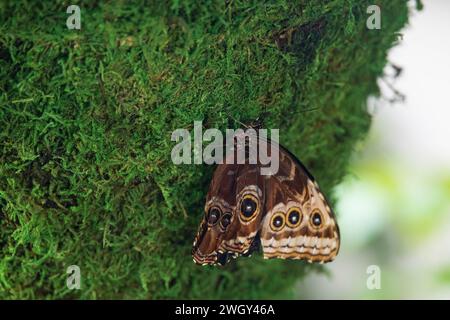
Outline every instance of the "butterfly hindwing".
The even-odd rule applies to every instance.
[[[276,174],[267,179],[266,186],[266,204],[265,209],[266,213],[261,226],[260,235],[264,258],[304,259],[311,262],[328,262],[334,259],[339,249],[340,240],[338,227],[333,213],[325,198],[313,178],[299,161],[285,149],[280,147],[280,168]]]

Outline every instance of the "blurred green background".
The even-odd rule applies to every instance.
[[[441,299],[450,299],[450,128],[448,124],[450,113],[447,101],[450,47],[448,42],[450,2],[443,0],[423,1],[425,10],[411,14],[409,26],[402,31],[403,37],[401,44],[390,51],[389,62],[402,68],[401,74],[395,79],[396,70],[391,65],[386,67],[384,80],[379,81],[383,98],[369,100],[369,107],[373,117],[372,126],[367,140],[358,145],[350,169],[351,174],[335,190],[342,237],[342,245],[340,256],[334,264],[328,265],[326,273],[316,274],[299,282],[297,286],[297,297],[308,298]],[[372,264],[380,267],[381,288],[369,290],[366,284],[369,275],[366,270]]]

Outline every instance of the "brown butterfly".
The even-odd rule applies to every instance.
[[[272,175],[261,175],[261,164],[227,164],[232,162],[226,161],[218,166],[214,173],[206,199],[205,213],[194,241],[192,252],[194,262],[201,265],[216,264],[225,264],[231,257],[248,256],[261,246],[264,258],[300,259],[322,263],[332,261],[338,253],[340,244],[339,229],[333,212],[315,180],[300,161],[285,148],[274,142],[269,142],[270,152],[279,152],[279,168],[277,173]]]

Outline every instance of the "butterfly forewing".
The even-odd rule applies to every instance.
[[[236,206],[234,212],[230,231],[224,237],[224,238],[219,250],[230,253],[233,256],[244,254],[248,254],[250,249],[253,249],[252,244],[258,233],[261,223],[264,206],[264,185],[265,181],[264,177],[260,174],[258,165],[247,164],[242,166],[242,171],[236,181]]]
[[[215,264],[228,258],[218,251],[225,235],[231,230],[231,224],[226,225],[227,218],[231,216],[235,209],[236,203],[236,182],[240,168],[240,165],[227,164],[223,164],[218,166],[213,176],[206,199],[203,218],[193,244],[193,248],[192,252],[194,261],[199,264]]]

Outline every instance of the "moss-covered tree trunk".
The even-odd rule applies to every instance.
[[[265,128],[280,128],[281,141],[310,168],[328,196],[344,176],[353,145],[367,133],[371,121],[365,107],[367,97],[378,92],[376,81],[386,63],[386,52],[397,40],[399,31],[407,21],[407,3],[403,0],[263,1],[215,1],[204,3],[193,1],[153,1],[149,4],[127,4],[118,1],[81,3],[81,30],[67,30],[67,1],[38,2],[16,1],[0,3],[0,298],[272,298],[289,297],[293,283],[312,268],[298,261],[263,260],[259,257],[242,258],[222,268],[193,265],[190,254],[193,237],[202,214],[204,199],[213,167],[205,165],[174,165],[171,161],[171,132],[177,128],[192,128],[194,120],[202,120],[205,128],[240,127],[239,122],[250,123],[263,115]],[[381,7],[382,26],[380,30],[366,29],[367,7],[374,2]],[[66,267],[80,265],[82,280],[81,291],[66,288]]]

